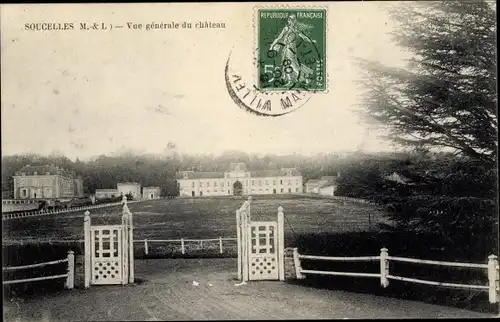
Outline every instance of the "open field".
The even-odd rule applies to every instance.
[[[246,198],[199,198],[197,199],[166,199],[149,201],[128,205],[134,216],[134,239],[164,239],[236,237],[236,212]],[[359,231],[376,229],[376,223],[382,221],[382,212],[372,206],[334,200],[293,197],[276,197],[253,197],[251,213],[253,220],[276,220],[278,206],[283,206],[285,215],[285,237],[288,241],[294,234],[309,233]],[[51,216],[16,219],[3,222],[3,232],[4,240],[52,240],[83,239],[83,212],[81,213],[68,213]],[[121,206],[102,209],[91,211],[92,225],[120,223]]]

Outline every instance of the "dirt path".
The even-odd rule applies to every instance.
[[[173,320],[282,319],[345,319],[374,318],[491,317],[491,315],[422,303],[348,292],[323,290],[280,282],[253,282],[237,287],[235,278],[236,259],[167,259],[165,260],[136,260],[136,276],[144,282],[127,286],[94,286],[87,290],[77,289],[59,294],[46,296],[23,302],[12,302],[4,303],[4,320],[10,321],[93,321],[140,320],[144,321]],[[192,286],[194,280],[199,282],[199,286]]]

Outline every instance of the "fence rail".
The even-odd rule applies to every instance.
[[[186,247],[185,242],[199,242],[202,249],[203,247],[203,242],[210,242],[219,241],[219,253],[223,255],[223,241],[236,241],[238,238],[228,237],[218,237],[220,238],[202,239],[185,239],[183,238],[179,239],[157,240],[144,239],[142,240],[134,240],[133,243],[144,243],[144,251],[145,255],[149,255],[149,243],[180,243],[181,249],[181,253],[184,254],[186,253]]]
[[[427,260],[408,258],[400,257],[388,256],[388,260],[413,263],[426,264],[441,266],[457,267],[470,268],[488,268],[488,264],[481,264],[467,263],[451,262],[439,261]]]
[[[218,249],[219,247],[219,253],[223,255],[224,249],[224,241],[237,241],[237,237],[217,237],[219,238],[199,239],[186,238],[176,239],[140,239],[132,241],[135,243],[143,243],[145,255],[149,255],[149,245],[152,243],[180,243],[181,249],[181,253],[185,254],[187,251],[186,243],[200,243],[200,247],[203,248],[203,243],[212,242],[219,242]],[[1,243],[4,245],[15,245],[36,244],[40,244],[47,243],[45,244],[62,243],[84,243],[84,239],[80,239],[76,240],[5,240]],[[33,265],[39,265],[38,263]]]
[[[3,267],[2,270],[5,271],[13,271],[31,268],[38,267],[46,266],[49,265],[53,265],[65,262],[68,262],[68,258],[66,258],[64,259],[42,263],[27,265],[23,266],[7,267]]]
[[[95,209],[117,206],[121,204],[121,202],[114,202],[116,203],[99,204],[79,207],[75,207],[69,208],[50,211],[46,211],[26,212],[20,213],[2,214],[2,220],[6,220],[22,218],[44,216],[56,214],[65,213]],[[140,200],[136,201],[131,201],[128,203],[140,202]]]
[[[388,287],[390,279],[399,281],[445,287],[485,291],[489,291],[489,303],[496,303],[500,302],[500,279],[498,259],[495,255],[488,256],[488,264],[465,263],[427,260],[401,257],[389,256],[387,248],[382,248],[379,256],[345,257],[335,257],[307,255],[299,254],[297,248],[293,248],[293,255],[297,279],[303,279],[307,274],[346,276],[361,277],[369,277],[380,278],[381,287]],[[398,262],[403,262],[430,265],[482,269],[487,269],[488,279],[488,285],[477,285],[450,283],[411,278],[393,275],[389,274],[389,261]],[[304,270],[301,266],[301,259],[314,260],[337,261],[380,261],[380,273],[346,272],[323,271],[315,270]]]
[[[379,260],[381,256],[373,256],[353,257],[330,257],[324,256],[304,255],[299,255],[299,258],[302,259],[322,260],[339,261],[370,261]]]
[[[64,259],[22,266],[4,267],[1,269],[5,272],[10,271],[15,271],[27,269],[37,267],[41,267],[50,265],[54,265],[62,263],[68,263],[67,268],[67,273],[63,274],[48,276],[21,279],[2,281],[3,285],[15,284],[22,283],[39,281],[44,280],[50,280],[55,279],[66,278],[65,285],[67,289],[74,289],[75,271],[75,265],[74,252],[70,250],[68,253],[67,258]]]

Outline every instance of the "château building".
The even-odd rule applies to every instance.
[[[295,168],[283,168],[279,170],[267,170],[249,171],[244,163],[230,163],[230,169],[226,172],[208,172],[180,171],[178,181],[180,196],[217,196],[240,195],[262,195],[279,194],[302,193],[302,174]]]
[[[14,199],[45,199],[68,198],[81,198],[84,196],[83,185],[83,181],[81,177],[76,175],[75,173],[53,165],[37,166],[26,165],[13,175],[14,183]]]

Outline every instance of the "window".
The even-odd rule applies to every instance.
[[[297,178],[296,183],[296,185],[299,185],[299,180]]]
[[[228,194],[230,194],[230,190],[228,190]]]
[[[255,183],[254,180],[250,181],[252,182],[252,187]]]
[[[207,182],[207,187],[210,187],[210,182]]]
[[[288,188],[288,192],[291,193],[292,192],[291,188]]]
[[[267,179],[266,181],[265,179],[265,184],[268,185],[269,184]]]
[[[276,180],[273,180],[273,185],[277,184],[276,183]]]
[[[203,182],[200,182],[199,186],[202,187],[203,187]]]
[[[258,185],[261,186],[262,185],[262,181],[260,180],[258,180]]]
[[[280,184],[283,184],[283,180],[280,180]]]
[[[281,187],[281,193],[285,192],[284,191],[283,187],[282,189]]]
[[[214,187],[217,187],[217,183],[218,182],[214,181]]]
[[[192,187],[195,187],[195,182],[192,182]]]
[[[296,188],[296,192],[298,193],[299,192],[299,188]]]
[[[227,186],[229,187],[230,186],[230,182],[228,180],[227,182]]]
[[[288,180],[288,185],[292,184],[291,183],[291,180]]]

